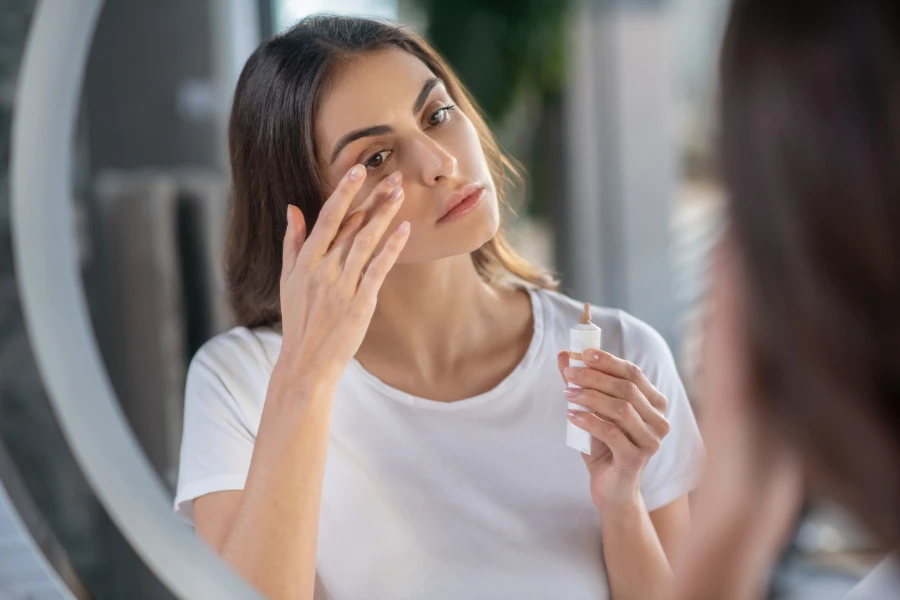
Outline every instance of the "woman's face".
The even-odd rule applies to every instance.
[[[316,125],[317,156],[330,192],[353,165],[362,164],[367,168],[367,178],[362,191],[351,205],[350,212],[363,208],[370,191],[383,179],[395,171],[402,172],[405,199],[388,233],[405,220],[411,223],[411,234],[398,263],[418,263],[472,252],[492,238],[499,228],[499,210],[495,187],[476,131],[472,123],[450,96],[444,84],[416,57],[396,48],[360,56],[348,64],[335,78],[320,108]]]

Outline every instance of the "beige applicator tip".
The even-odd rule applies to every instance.
[[[584,310],[581,317],[580,322],[582,324],[591,324],[592,322],[591,317],[590,306],[589,302],[584,302]]]

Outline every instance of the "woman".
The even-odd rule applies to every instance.
[[[677,598],[762,598],[767,575],[789,535],[807,481],[813,492],[844,504],[888,549],[900,546],[900,320],[900,100],[900,5],[880,0],[779,3],[760,0],[737,0],[733,5],[721,56],[721,153],[729,199],[730,231],[716,259],[705,345],[703,418],[710,463],[698,496],[696,540],[680,575]]]
[[[551,291],[551,278],[510,251],[498,229],[506,161],[456,76],[422,40],[395,26],[359,19],[317,16],[262,44],[248,61],[236,89],[229,131],[234,198],[227,267],[235,311],[241,326],[211,341],[194,357],[188,378],[183,448],[176,507],[235,569],[271,598],[311,598],[315,588],[330,598],[604,598],[647,598],[670,582],[670,556],[688,526],[687,498],[700,445],[695,423],[668,349],[652,328],[616,310],[594,309],[594,320],[604,331],[603,348],[587,359],[587,368],[564,372],[568,329],[578,321],[582,305]],[[572,420],[597,439],[585,462],[565,445],[565,376],[585,389],[572,399],[593,411]]]

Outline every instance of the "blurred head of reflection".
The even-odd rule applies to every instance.
[[[370,20],[316,16],[261,46],[248,61],[236,89],[230,125],[230,144],[235,204],[229,263],[232,278],[243,281],[243,288],[259,290],[236,307],[247,315],[239,321],[251,323],[272,321],[277,304],[278,261],[272,258],[281,256],[286,206],[296,204],[304,215],[308,232],[313,229],[321,206],[351,167],[360,163],[367,168],[366,182],[347,213],[365,209],[369,193],[394,172],[401,172],[405,199],[388,232],[404,221],[411,222],[411,235],[398,261],[400,266],[471,254],[482,276],[510,275],[545,286],[548,277],[515,255],[498,229],[506,174],[515,172],[461,82],[444,60],[419,37],[399,26]]]
[[[707,475],[705,525],[706,561],[693,566],[717,577],[766,568],[784,541],[804,478],[814,492],[836,500],[855,513],[888,548],[900,545],[900,389],[900,235],[900,4],[880,1],[775,3],[758,0],[737,0],[733,5],[721,55],[721,159],[729,202],[730,229],[715,261],[703,370],[706,431],[710,462]]]

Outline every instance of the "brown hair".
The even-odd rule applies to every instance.
[[[733,5],[721,57],[721,146],[724,176],[727,183],[733,232],[747,283],[747,325],[758,412],[774,430],[801,450],[812,484],[854,511],[885,544],[900,546],[900,234],[900,4],[882,0],[776,2],[737,0]]]
[[[335,70],[353,56],[386,48],[400,48],[421,60],[447,87],[449,93],[477,130],[501,203],[508,175],[518,175],[511,161],[502,151],[466,89],[441,57],[416,35],[399,26],[367,19],[332,16],[314,16],[301,21],[289,30],[264,42],[248,59],[237,84],[229,125],[229,144],[233,193],[226,257],[226,269],[232,306],[238,323],[248,327],[272,326],[280,322],[279,285],[283,239],[288,204],[298,205],[311,231],[323,202],[325,185],[318,168],[313,122],[326,87]],[[509,275],[538,287],[553,288],[556,284],[549,274],[525,261],[509,245],[501,232],[471,255],[477,271],[486,280],[494,282]]]

